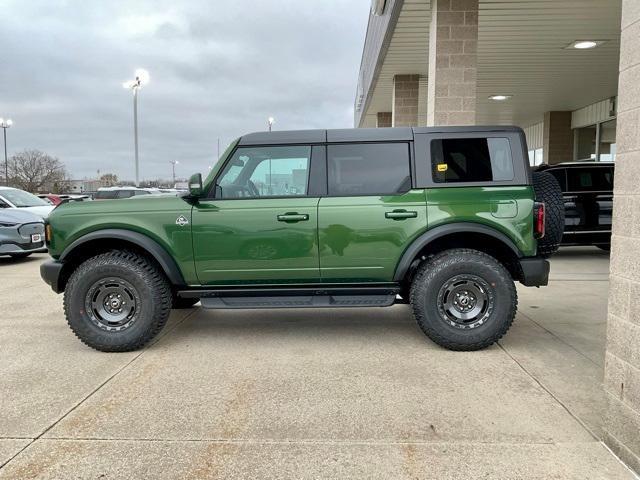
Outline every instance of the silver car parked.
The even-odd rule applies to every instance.
[[[16,209],[0,209],[0,256],[4,256],[8,255],[15,258],[23,258],[28,256],[32,253],[41,252],[46,252],[44,226],[44,222],[41,217],[33,213]]]

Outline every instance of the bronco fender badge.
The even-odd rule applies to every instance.
[[[181,227],[187,225],[189,222],[185,216],[184,215],[180,215],[176,220],[176,225],[181,226]]]

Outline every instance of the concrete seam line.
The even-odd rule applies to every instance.
[[[182,439],[168,438],[99,438],[79,437],[75,438],[69,437],[47,437],[40,440],[44,442],[50,441],[75,442],[111,442],[166,443],[201,443],[234,444],[277,445],[356,445],[377,446],[400,445],[421,445],[425,446],[442,445],[468,445],[499,446],[503,445],[522,446],[540,446],[583,445],[589,445],[601,443],[597,440],[591,441],[559,442],[549,441],[516,442],[468,441],[461,442],[455,441],[402,441],[398,440],[382,441],[351,440],[303,439],[280,440],[268,439],[193,439],[186,438]]]
[[[557,397],[539,380],[534,376],[513,356],[512,356],[500,342],[497,342],[497,345],[532,379],[545,391],[575,420],[590,434],[595,441],[601,441],[588,426],[579,418]]]
[[[175,323],[172,327],[166,328],[151,342],[141,351],[133,357],[130,361],[126,363],[89,393],[60,417],[34,438],[22,448],[14,455],[4,462],[0,464],[0,469],[3,468],[24,451],[34,444],[48,432],[91,397],[103,387],[143,355],[149,348],[157,343],[169,333],[174,330],[197,311],[194,310]]]
[[[636,479],[640,480],[640,476],[619,457],[618,456],[605,442],[601,441],[600,442],[604,447],[607,450],[633,475]],[[610,434],[608,435],[610,435],[615,438],[616,437]]]
[[[600,365],[573,346],[557,335],[553,332],[542,325],[536,321],[528,315],[520,311],[520,314],[556,339],[573,350],[580,355],[599,368],[603,368],[603,365]]]

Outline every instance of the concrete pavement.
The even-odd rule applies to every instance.
[[[501,343],[481,352],[449,352],[434,345],[418,330],[407,305],[383,309],[329,310],[207,311],[200,308],[173,312],[168,326],[153,344],[141,352],[109,354],[92,351],[75,338],[64,322],[61,300],[40,281],[37,272],[42,255],[22,261],[0,259],[0,361],[3,371],[0,387],[0,478],[520,478],[598,478],[629,479],[634,477],[598,440],[604,405],[601,388],[606,314],[608,256],[595,249],[568,249],[553,260],[551,287],[540,289],[519,288],[520,308],[515,324]]]

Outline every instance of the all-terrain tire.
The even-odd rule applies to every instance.
[[[480,251],[469,249],[450,249],[427,259],[419,266],[411,286],[410,302],[418,325],[429,338],[439,345],[451,350],[466,351],[477,350],[490,346],[502,337],[510,327],[517,311],[517,293],[513,280],[504,266],[492,257]],[[484,308],[472,322],[465,324],[466,320],[455,321],[449,312],[454,310],[454,306],[446,307],[447,300],[453,303],[452,298],[456,296],[456,290],[450,291],[450,288],[463,288],[457,292],[465,292],[464,282],[475,283],[485,295]]]
[[[108,352],[122,352],[140,349],[155,337],[162,329],[166,323],[171,310],[172,294],[170,285],[164,274],[154,262],[146,257],[133,252],[115,250],[87,259],[71,275],[64,292],[64,309],[68,324],[77,337],[85,344],[97,350]],[[109,323],[115,317],[101,308],[110,308],[109,299],[121,293],[124,300],[120,307],[125,313],[131,308],[131,313],[118,323]]]
[[[561,243],[565,224],[565,211],[561,188],[558,182],[554,176],[548,172],[533,172],[533,184],[536,200],[545,204],[545,236],[537,241],[538,248],[537,249],[538,255],[547,258],[557,251]]]

